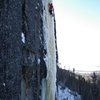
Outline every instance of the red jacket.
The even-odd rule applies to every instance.
[[[51,3],[48,4],[49,9],[53,9],[53,4]]]

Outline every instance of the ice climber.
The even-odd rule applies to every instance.
[[[54,4],[50,3],[48,5],[50,15],[54,16],[53,15],[53,5]]]

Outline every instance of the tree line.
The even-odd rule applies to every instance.
[[[91,74],[90,75],[88,79],[86,80],[87,79],[83,76],[75,73],[68,70],[62,69],[58,67],[57,76],[57,85],[60,84],[63,88],[67,87],[73,91],[74,91],[78,92],[81,96],[82,100],[100,100],[100,75],[95,73],[95,72]]]

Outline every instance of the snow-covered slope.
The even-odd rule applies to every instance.
[[[62,88],[59,84],[58,86],[58,90],[57,88],[56,96],[57,100],[81,100],[81,96],[76,92],[74,92],[67,88]]]
[[[50,15],[48,9],[48,3],[53,2],[50,0],[43,0],[43,8],[44,6],[43,15],[43,28],[45,39],[45,48],[47,49],[47,53],[45,61],[46,61],[47,69],[47,75],[46,80],[45,78],[42,82],[42,100],[55,100],[56,84],[56,52],[55,43],[54,28],[54,16]]]

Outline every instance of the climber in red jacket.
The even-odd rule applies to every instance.
[[[50,3],[48,5],[50,15],[54,16],[53,15],[53,5],[54,4]]]

